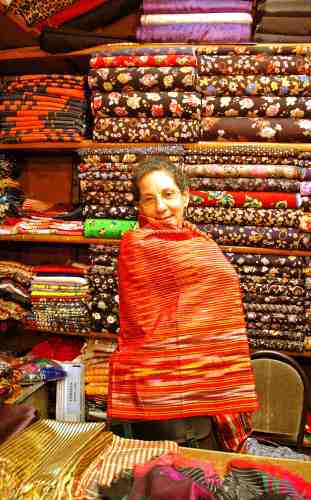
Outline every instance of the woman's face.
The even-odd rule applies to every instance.
[[[171,175],[164,170],[157,170],[144,175],[141,179],[138,184],[140,196],[139,205],[140,214],[153,218],[171,226],[177,227],[181,225],[183,221],[183,216],[184,210],[187,206],[189,201],[189,194],[188,190],[182,193]]]

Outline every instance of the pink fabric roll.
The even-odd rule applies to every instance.
[[[143,9],[145,13],[161,14],[164,13],[197,13],[202,12],[206,13],[219,12],[251,12],[252,6],[252,2],[247,0],[222,0],[220,3],[219,0],[144,0],[143,5]]]
[[[196,42],[212,42],[243,43],[251,41],[251,24],[220,23],[218,24],[190,24],[158,25],[138,26],[136,33],[137,39],[142,42],[175,42],[179,43]]]

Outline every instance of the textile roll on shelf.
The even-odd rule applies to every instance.
[[[251,41],[252,20],[252,2],[245,0],[241,1],[221,0],[217,2],[213,0],[196,1],[190,0],[184,0],[177,2],[175,0],[163,1],[143,0],[143,13],[140,18],[140,24],[136,31],[137,39],[141,42],[169,42],[190,43],[194,42],[217,43],[245,43]]]
[[[93,140],[101,142],[159,142],[163,143],[194,142],[199,139],[199,123],[201,115],[201,96],[195,91],[196,57],[191,47],[180,48],[174,52],[174,48],[146,49],[142,48],[121,49],[110,52],[101,52],[92,56],[90,60],[90,70],[88,81],[92,92],[91,103],[92,112],[94,117],[93,134]]]
[[[311,124],[309,106],[311,101],[310,86],[310,51],[307,46],[300,52],[293,46],[282,48],[277,47],[258,47],[228,48],[216,47],[206,48],[201,47],[197,48],[199,73],[197,90],[202,93],[202,120],[201,139],[206,140],[229,141],[309,142],[311,133]]]
[[[290,43],[302,43],[311,42],[311,7],[309,3],[303,0],[288,0],[285,2],[281,2],[274,0],[260,0],[257,4],[256,26],[254,35],[256,42],[263,43],[275,42]]]

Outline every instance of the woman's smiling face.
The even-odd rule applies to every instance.
[[[138,184],[140,197],[138,206],[141,214],[153,218],[170,226],[178,227],[182,226],[184,210],[187,206],[189,201],[189,194],[188,190],[182,193],[171,174],[164,170],[155,170],[144,175],[140,180]]]

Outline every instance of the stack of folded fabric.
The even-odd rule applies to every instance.
[[[91,68],[88,79],[89,85],[92,91],[91,105],[94,118],[93,131],[93,140],[101,142],[163,142],[167,143],[194,142],[198,140],[201,111],[201,97],[195,90],[196,66],[197,60],[192,47],[176,47],[174,48],[143,48],[121,49],[94,54],[90,61]]]
[[[75,333],[83,333],[90,330],[90,318],[88,310],[89,288],[86,269],[75,266],[56,266],[48,265],[34,267],[35,276],[31,283],[31,297],[33,320],[32,327],[38,330],[54,332]]]
[[[289,46],[279,47],[248,47],[224,48],[226,47],[198,48],[198,66],[199,76],[197,89],[203,94],[202,103],[202,117],[201,136],[202,140],[233,141],[301,142],[309,142],[311,133],[311,66],[309,62],[310,47],[299,48]]]
[[[24,196],[23,191],[21,190],[19,182],[16,180],[19,174],[15,159],[5,154],[0,154],[0,224],[4,224],[6,216],[15,216],[20,214]],[[1,234],[1,227],[0,232]]]
[[[119,302],[117,272],[117,259],[119,252],[119,246],[97,245],[90,245],[91,257],[91,265],[89,271],[90,293],[89,308],[91,315],[91,320],[92,330],[100,332],[106,332],[117,333],[119,329]]]
[[[87,150],[81,152],[81,161],[78,167],[78,175],[80,182],[80,202],[83,208],[83,218],[104,218],[125,219],[127,220],[136,219],[137,215],[137,211],[135,207],[132,193],[126,187],[131,180],[133,168],[137,162],[137,155],[134,153],[119,153],[112,151]],[[112,190],[108,190],[111,185]]]
[[[142,42],[201,42],[212,43],[216,42],[229,43],[249,42],[251,38],[252,26],[252,2],[247,0],[143,0],[143,14],[140,19],[140,25],[137,29],[136,35],[138,40]]]
[[[257,23],[255,37],[256,42],[271,43],[292,43],[306,43],[311,42],[311,7],[310,2],[303,0],[288,0],[284,1],[276,0],[260,0],[257,4]]]
[[[3,92],[1,97],[0,120],[0,142],[7,143],[59,141],[81,141],[86,131],[86,111],[87,105],[85,93],[85,80],[83,76],[64,74],[36,74],[19,76],[5,77]]]
[[[311,233],[300,228],[301,220],[304,214],[301,208],[302,200],[300,193],[300,178],[301,172],[299,155],[296,151],[261,146],[256,147],[240,145],[217,149],[207,145],[186,154],[184,168],[190,179],[190,201],[188,209],[188,219],[197,224],[206,232],[210,233],[219,244],[242,246],[309,250],[311,242]]]
[[[117,344],[116,340],[104,339],[89,339],[83,347],[82,352],[81,359],[85,364],[85,387],[86,407],[88,416],[97,416],[105,417],[106,413],[108,389],[108,382],[109,360],[110,356],[116,349]]]
[[[33,275],[33,267],[29,266],[13,261],[0,261],[0,322],[10,320],[22,321],[25,318],[31,305],[30,286]]]
[[[311,327],[310,329],[311,323],[311,257],[305,257],[305,267],[304,269],[306,290],[305,291],[305,317],[307,326],[306,330],[305,347],[306,350],[311,350]]]
[[[248,336],[251,348],[263,348],[302,352],[304,348],[305,333],[309,330],[305,312],[305,283],[304,270],[305,262],[304,257],[296,256],[225,253],[227,257],[235,267],[240,276],[241,287],[243,294],[243,299]]]
[[[100,222],[88,221],[84,229],[86,237],[120,237],[121,232],[134,226],[128,222],[137,219],[137,212],[132,191],[132,182],[133,170],[138,161],[146,155],[151,154],[165,155],[169,160],[182,164],[183,149],[181,145],[159,145],[146,147],[129,148],[123,147],[113,149],[97,150],[80,150],[81,161],[78,167],[78,175],[80,182],[80,201],[83,208],[83,218],[88,219],[119,219],[119,223],[108,221]]]

